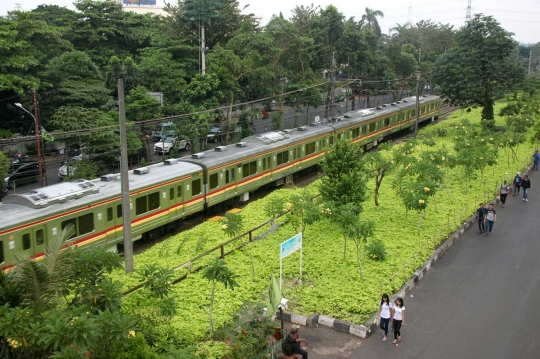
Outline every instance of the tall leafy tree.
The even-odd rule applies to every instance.
[[[365,200],[366,192],[365,164],[361,157],[362,151],[360,147],[345,140],[340,140],[333,146],[332,151],[325,152],[325,157],[322,165],[324,172],[319,186],[319,190],[324,201],[333,203],[336,206],[342,206],[349,203],[353,205],[359,213],[362,209],[362,204]]]
[[[494,105],[495,99],[523,78],[523,71],[515,64],[515,42],[511,39],[512,34],[503,29],[493,17],[477,14],[456,33],[457,46],[451,49],[440,57],[436,63],[433,75],[433,79],[439,87],[442,95],[455,105],[467,107],[477,105],[482,107],[482,120],[494,120]]]
[[[44,73],[43,78],[52,85],[43,95],[41,100],[42,108],[42,117],[48,119],[56,109],[62,106],[71,106],[93,108],[97,108],[105,104],[110,97],[110,92],[105,85],[105,82],[99,69],[97,66],[86,53],[79,51],[71,51],[51,60],[47,65]]]

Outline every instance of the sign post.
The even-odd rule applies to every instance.
[[[282,291],[282,260],[291,254],[300,249],[300,282],[301,284],[302,272],[302,231],[300,233],[294,236],[280,245],[280,294]]]

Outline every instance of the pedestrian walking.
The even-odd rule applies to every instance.
[[[528,194],[530,187],[530,181],[528,175],[525,175],[522,181],[521,187],[522,185],[523,189],[523,199],[524,201],[528,201]]]
[[[480,203],[476,213],[476,219],[478,223],[479,232],[478,233],[480,234],[485,233],[485,221],[484,221],[487,210],[484,205],[483,203]]]
[[[514,189],[513,194],[513,196],[517,196],[515,195],[518,194],[520,190],[521,181],[522,179],[521,174],[520,172],[516,172],[516,176],[514,177],[513,184]]]
[[[505,203],[507,196],[507,195],[510,191],[510,187],[507,184],[507,180],[504,180],[504,182],[501,186],[499,191],[499,195],[501,203],[502,203],[502,208],[504,208]]]
[[[491,233],[493,229],[493,226],[496,221],[497,216],[494,207],[492,203],[490,203],[485,216],[485,231],[484,235],[492,234]]]
[[[393,320],[394,340],[392,343],[397,345],[402,339],[401,333],[400,331],[401,327],[405,324],[405,309],[402,297],[398,297],[395,302],[395,306],[393,308]]]
[[[535,153],[532,155],[533,159],[533,170],[539,171],[538,170],[538,168],[540,160],[540,153],[539,155],[538,150],[535,150]]]
[[[379,318],[379,325],[382,330],[384,330],[384,335],[382,341],[387,341],[387,335],[388,333],[390,320],[392,319],[392,312],[393,306],[390,300],[388,294],[384,293],[379,304],[379,308],[377,314],[377,318]]]

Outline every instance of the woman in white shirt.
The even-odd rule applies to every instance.
[[[382,295],[381,300],[379,304],[379,309],[377,313],[377,317],[380,318],[380,325],[379,323],[380,328],[384,330],[384,336],[382,342],[387,340],[388,329],[390,320],[392,317],[392,310],[393,306],[389,299],[389,297],[386,293]]]
[[[393,308],[393,327],[395,340],[393,342],[397,347],[397,343],[401,341],[401,336],[400,329],[403,324],[404,326],[405,314],[405,309],[402,297],[398,297],[395,302],[395,306]]]

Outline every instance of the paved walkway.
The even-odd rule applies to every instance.
[[[505,208],[496,207],[498,218],[492,234],[488,236],[480,235],[475,227],[471,227],[459,242],[454,245],[404,299],[406,310],[406,324],[402,329],[403,340],[397,348],[391,341],[383,342],[381,333],[363,340],[325,328],[300,328],[310,343],[310,359],[329,358],[395,358],[434,359],[440,358],[473,359],[540,358],[540,176],[539,172],[533,172],[530,176],[532,186],[528,202],[522,201],[522,196],[509,196]]]

